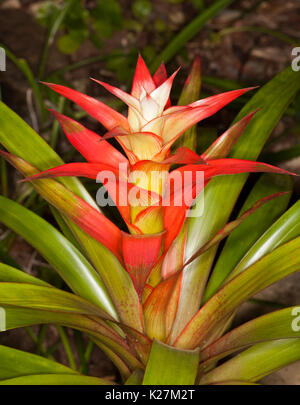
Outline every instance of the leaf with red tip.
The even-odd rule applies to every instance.
[[[49,178],[46,183],[43,179],[35,179],[32,183],[36,189],[43,197],[47,201],[58,209],[61,213],[74,221],[78,226],[95,239],[105,246],[122,262],[121,253],[121,231],[106,217],[72,192],[66,188],[60,183]],[[29,163],[18,157],[2,151],[0,151],[0,154],[22,173],[26,176],[31,176],[38,170],[33,166]]]
[[[161,85],[168,78],[167,75],[166,68],[164,63],[163,61],[156,71],[153,76],[153,80],[156,86],[157,87]]]
[[[166,153],[179,136],[189,128],[198,122],[214,114],[230,102],[244,93],[253,89],[254,88],[247,88],[245,89],[236,90],[220,94],[200,100],[183,107],[177,106],[177,108],[172,107],[164,112],[163,116],[154,119],[148,123],[143,127],[143,131],[153,132],[162,137],[164,142],[164,152]]]
[[[55,177],[72,176],[76,176],[85,177],[93,179],[97,179],[97,177],[101,172],[105,171],[109,171],[113,173],[117,176],[119,175],[118,171],[113,167],[108,165],[97,163],[67,163],[38,173],[32,176],[26,178],[22,180],[22,182],[27,181],[31,181],[36,179],[51,178]],[[123,181],[126,181],[126,177],[124,177]]]
[[[117,206],[123,218],[128,221],[130,217],[130,212],[127,195],[128,193],[128,188],[133,187],[133,186],[127,183],[127,173],[121,172],[119,174],[118,168],[98,163],[69,163],[56,167],[52,168],[21,180],[21,182],[30,181],[40,179],[68,176],[74,176],[85,177],[93,179],[97,179],[97,182],[102,183]]]
[[[132,184],[127,182],[127,174],[119,173],[118,170],[113,167],[97,163],[70,163],[55,167],[47,170],[21,180],[21,182],[28,181],[32,181],[40,179],[69,176],[78,176],[96,179],[98,183],[102,183],[103,185],[118,208],[120,213],[126,222],[127,224],[130,220],[130,206],[128,198],[128,192],[134,188],[139,192],[140,198],[147,202],[150,197],[150,192]]]
[[[170,178],[176,179],[177,175],[182,179],[184,184],[180,183],[177,187],[172,189],[170,193],[170,204],[164,208],[164,226],[167,232],[165,242],[166,249],[168,248],[180,231],[184,221],[188,207],[190,206],[193,200],[207,184],[211,178],[220,175],[228,175],[249,172],[268,172],[281,174],[296,175],[294,173],[263,163],[238,159],[219,159],[215,160],[210,160],[208,165],[186,165],[174,170],[170,174]],[[192,174],[187,179],[183,176],[186,171]],[[200,176],[197,180],[197,172],[203,172],[204,178]],[[177,203],[182,201],[181,206]],[[174,184],[177,184],[175,179]]]
[[[254,115],[260,109],[256,109],[256,110],[246,116],[231,127],[214,142],[201,156],[202,158],[207,160],[224,158],[227,156],[238,139],[242,134],[244,130]]]
[[[129,126],[126,118],[122,115],[95,98],[90,97],[84,94],[77,91],[64,86],[50,83],[42,82],[46,85],[61,95],[69,99],[80,106],[82,108],[90,115],[100,122],[103,126],[109,130],[111,130],[116,127],[119,126],[129,131]]]
[[[165,69],[165,64],[162,62],[153,76],[153,80],[157,88],[158,87],[162,84],[162,83],[166,81],[168,77],[167,76],[166,67]],[[169,97],[166,103],[165,108],[165,109],[170,107],[171,106],[171,102]]]
[[[161,251],[163,242],[164,232],[158,234],[148,235],[131,235],[126,233],[122,233],[122,249],[124,261],[127,270],[131,277],[139,296],[141,296],[144,287],[149,274],[156,262]]]
[[[102,139],[102,137],[86,128],[81,124],[68,117],[50,109],[52,113],[59,122],[63,129],[69,141],[90,163],[99,163],[106,164],[117,167],[120,164],[128,165],[127,159],[116,149],[109,143]]]
[[[156,101],[156,102],[159,106],[158,115],[162,114],[162,113],[165,108],[170,95],[171,90],[174,79],[179,70],[178,68],[174,73],[159,86],[156,89],[152,91],[150,95],[152,99]]]
[[[162,135],[165,144],[172,140],[176,139],[185,131],[193,125],[202,120],[214,114],[229,103],[246,92],[255,89],[253,87],[249,88],[241,89],[223,93],[200,100],[199,100],[188,105],[189,109],[170,115],[165,122]],[[166,117],[169,110],[165,110]]]
[[[146,92],[150,94],[156,87],[156,86],[148,69],[141,55],[139,55],[133,81],[131,95],[139,99],[140,96],[142,92],[142,88],[143,88],[147,91]]]
[[[204,170],[204,175],[206,179],[216,176],[221,175],[226,175],[242,173],[249,172],[263,172],[283,174],[297,176],[297,174],[288,171],[265,163],[252,161],[248,160],[238,159],[231,159],[227,158],[227,159],[210,160],[208,165],[202,166],[202,170]],[[190,169],[192,167],[190,164]]]

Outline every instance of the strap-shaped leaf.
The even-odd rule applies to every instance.
[[[109,358],[113,354],[113,358],[116,356],[128,367],[132,370],[138,367],[142,368],[143,364],[137,359],[135,353],[128,345],[127,341],[122,337],[113,329],[108,324],[97,317],[92,317],[76,313],[71,313],[54,311],[52,307],[46,303],[44,309],[35,309],[29,308],[8,306],[0,302],[1,307],[4,308],[6,315],[6,330],[39,324],[56,324],[72,328],[86,333],[91,339],[95,340],[96,344],[101,347],[104,346],[110,351]]]
[[[25,272],[15,268],[2,263],[0,263],[0,282],[12,282],[21,283],[32,284],[36,285],[41,286],[51,287],[51,285],[44,281],[30,275]]]
[[[32,354],[23,351],[0,345],[0,356],[1,360],[0,365],[0,380],[14,378],[27,375],[38,374],[61,374],[78,375],[78,372],[61,364],[51,360]]]
[[[291,191],[273,201],[271,201],[265,206],[261,208],[247,219],[235,230],[231,233],[226,242],[207,285],[203,300],[205,302],[209,299],[235,267],[251,247],[257,240],[273,223],[285,210],[290,199]],[[254,186],[239,213],[239,218],[246,210],[250,208],[255,201],[273,193],[283,191],[287,191],[292,189],[293,183],[292,179],[287,176],[278,176],[270,174],[263,174]]]
[[[0,196],[0,221],[20,235],[29,243],[39,251],[42,255],[53,267],[67,283],[71,289],[83,297],[100,306],[113,316],[117,316],[101,280],[93,268],[81,253],[58,231],[51,225],[43,219],[24,207],[10,200]]]
[[[183,348],[194,348],[200,346],[205,346],[206,341],[214,332],[222,321],[227,317],[242,303],[257,293],[275,282],[280,280],[288,275],[300,270],[300,238],[299,236],[274,250],[260,260],[256,262],[225,285],[203,306],[188,324],[175,342],[175,346]]]
[[[203,372],[211,364],[228,355],[244,347],[265,341],[292,338],[300,338],[300,329],[293,328],[292,324],[295,319],[295,307],[289,307],[257,318],[245,323],[229,332],[222,337],[205,348],[201,353],[201,361],[200,368]]]
[[[177,349],[156,340],[154,340],[152,346],[143,381],[143,385],[191,385],[195,383],[195,379],[197,374],[197,370],[199,361],[199,351],[197,350],[190,351]]]
[[[200,384],[204,384],[219,383],[228,380],[240,380],[250,382],[255,382],[279,369],[300,359],[300,338],[295,339],[284,339],[261,343],[254,346],[244,351],[230,360],[206,374],[200,379]]]
[[[241,111],[236,118],[235,123],[256,109],[261,107],[236,143],[230,155],[231,158],[256,160],[263,146],[282,115],[300,88],[299,72],[293,72],[291,68],[287,68],[259,90]],[[205,215],[198,217],[190,218],[186,248],[186,260],[201,246],[213,237],[216,233],[227,221],[243,186],[249,174],[240,174],[221,178],[213,178],[205,188],[204,199]],[[217,248],[216,245],[203,254],[194,262],[186,268],[182,283],[190,286],[187,293],[181,295],[174,330],[178,333],[195,314],[198,310]]]
[[[0,282],[0,304],[8,305],[26,308],[37,309],[47,309],[58,312],[74,313],[100,317],[107,320],[112,320],[113,318],[96,305],[80,297],[68,292],[52,287],[10,282]]]
[[[300,199],[272,225],[251,248],[235,268],[228,279],[230,279],[241,272],[246,268],[277,247],[290,240],[300,235]]]
[[[113,385],[113,383],[107,380],[96,377],[87,376],[81,375],[53,374],[36,374],[34,375],[24,376],[0,381],[0,385]]]

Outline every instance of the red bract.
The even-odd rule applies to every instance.
[[[25,180],[33,181],[44,178],[64,176],[81,176],[100,180],[105,186],[118,208],[128,228],[128,233],[117,231],[115,225],[108,226],[109,222],[101,213],[93,209],[90,214],[82,207],[80,219],[75,222],[86,232],[105,246],[118,258],[129,274],[145,311],[146,327],[149,336],[167,339],[171,331],[181,290],[181,276],[186,238],[186,216],[194,200],[213,177],[248,172],[269,172],[285,174],[293,174],[267,164],[253,161],[225,158],[255,113],[251,113],[238,122],[221,136],[200,156],[185,146],[179,148],[171,154],[170,149],[179,136],[195,124],[212,115],[236,98],[254,88],[249,88],[231,91],[196,101],[186,105],[170,106],[170,91],[177,71],[168,78],[163,63],[152,77],[140,55],[136,68],[131,94],[98,80],[94,80],[128,105],[128,114],[127,118],[99,101],[64,86],[46,83],[52,89],[76,103],[105,127],[108,132],[105,136],[101,137],[70,118],[51,110],[60,123],[67,137],[74,147],[86,158],[87,163],[69,163],[35,174]],[[127,157],[114,148],[106,139],[115,137],[122,147]],[[103,171],[113,173],[113,179],[108,179]],[[201,183],[196,173],[202,173]],[[196,62],[193,69],[201,69]],[[174,164],[181,166],[171,170]],[[177,178],[185,179],[178,183]]]

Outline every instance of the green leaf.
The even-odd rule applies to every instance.
[[[262,207],[254,213],[247,219],[235,230],[231,233],[226,242],[207,285],[203,300],[205,302],[212,296],[250,248],[257,240],[273,223],[285,210],[290,199],[291,192],[288,193],[270,202],[266,205]],[[290,177],[267,174],[263,174],[254,186],[240,211],[238,217],[239,217],[248,209],[252,206],[254,202],[271,194],[282,191],[292,190],[293,182]]]
[[[80,297],[68,292],[63,291],[53,287],[11,282],[0,282],[0,302],[1,304],[33,309],[47,309],[56,312],[70,313],[83,314],[93,316],[98,316],[101,318],[111,320],[112,318],[97,306]]]
[[[300,235],[300,199],[272,225],[251,248],[234,269],[229,278],[230,279],[241,272],[277,247]]]
[[[271,341],[258,344],[244,351],[230,360],[206,374],[200,379],[200,384],[209,384],[229,380],[239,380],[251,382],[254,382],[259,380],[265,376],[274,372],[279,369],[300,359],[300,338],[295,339],[288,339]]]
[[[256,160],[263,146],[282,115],[300,88],[299,72],[293,72],[291,68],[286,68],[257,92],[236,117],[235,122],[258,108],[262,107],[248,125],[243,134],[238,140],[230,154],[230,158]],[[204,215],[197,217],[190,218],[186,249],[185,259],[191,257],[195,251],[213,237],[219,229],[225,225],[249,174],[238,174],[236,175],[215,177],[205,188],[204,195]],[[180,298],[177,315],[173,330],[174,335],[177,335],[197,311],[201,303],[206,284],[217,249],[216,245],[202,255],[184,270],[183,284],[190,286]]]
[[[138,369],[134,371],[127,380],[126,379],[125,385],[141,385],[143,380],[144,372],[140,369]]]
[[[253,205],[249,208],[241,215],[236,219],[228,223],[221,229],[217,233],[212,239],[205,244],[198,250],[196,252],[184,265],[184,267],[191,263],[194,260],[204,252],[213,246],[221,241],[230,234],[242,224],[250,217],[252,218],[253,213],[255,213],[260,207],[276,198],[278,198],[285,194],[285,192],[279,192],[274,194],[269,195],[257,201],[255,201]]]
[[[201,355],[201,361],[200,368],[202,373],[209,365],[234,352],[248,346],[265,341],[292,338],[300,338],[300,329],[298,330],[292,327],[292,323],[295,318],[294,309],[299,307],[290,307],[256,318],[232,330],[219,339],[202,350]]]
[[[38,374],[62,374],[79,375],[76,371],[69,368],[63,365],[58,363],[36,355],[27,353],[19,350],[0,345],[0,356],[1,360],[0,365],[0,380],[1,380],[19,377],[27,375]]]
[[[201,62],[199,57],[196,57],[193,64],[190,72],[186,82],[181,93],[180,97],[178,101],[178,105],[186,105],[191,103],[199,99],[201,86]],[[195,125],[189,129],[182,134],[175,143],[173,147],[174,150],[182,146],[185,146],[193,150],[196,150],[197,125]]]
[[[263,289],[300,269],[300,257],[299,253],[300,245],[300,237],[298,237],[280,246],[253,264],[222,287],[197,313],[179,336],[175,342],[176,347],[192,349],[199,346],[204,346],[210,338],[226,318],[230,316],[237,307],[255,294]]]
[[[54,374],[36,374],[34,375],[24,376],[0,381],[0,385],[75,385],[114,385],[110,381],[95,377],[80,375]]]
[[[143,367],[143,365],[135,356],[132,349],[128,345],[126,339],[122,337],[106,323],[99,318],[84,315],[79,313],[54,311],[50,304],[46,302],[43,309],[38,309],[26,308],[25,304],[21,307],[6,305],[7,300],[0,299],[1,307],[5,310],[6,318],[6,330],[29,326],[39,324],[54,324],[69,327],[86,333],[102,350],[104,346],[109,351],[108,356],[113,359],[117,356],[126,367],[132,370]],[[44,305],[41,300],[40,307]],[[0,282],[0,295],[1,293],[1,284]],[[116,364],[117,368],[120,365]],[[120,371],[122,371],[122,366]]]
[[[24,159],[34,166],[41,170],[45,170],[64,163],[63,161],[49,145],[24,121],[13,111],[2,102],[0,102],[0,143],[11,153]],[[70,178],[62,178],[61,181],[67,187],[94,207],[98,209],[95,202],[88,193],[78,179],[69,177]]]
[[[39,251],[42,255],[53,267],[73,290],[83,297],[98,305],[114,317],[117,316],[101,280],[93,268],[81,253],[58,231],[51,225],[43,219],[22,206],[10,200],[0,196],[0,221],[20,235],[29,243]]]
[[[13,282],[20,283],[33,284],[35,285],[51,287],[51,285],[47,283],[20,270],[2,263],[0,263],[0,281],[3,282]]]
[[[167,345],[154,339],[144,376],[143,385],[193,385],[195,382],[199,360],[199,351],[197,350],[190,351],[177,349]]]

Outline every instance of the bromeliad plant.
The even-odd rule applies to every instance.
[[[300,269],[300,206],[298,201],[286,212],[292,189],[291,173],[267,164],[255,161],[267,138],[299,88],[297,74],[288,68],[258,92],[241,112],[233,125],[199,156],[195,151],[196,131],[195,124],[212,115],[234,99],[252,89],[236,90],[195,101],[200,88],[200,61],[196,59],[177,106],[170,106],[170,92],[176,72],[168,78],[163,63],[152,78],[143,60],[139,57],[130,95],[101,81],[95,81],[129,105],[127,118],[95,99],[60,85],[46,83],[50,88],[76,103],[105,127],[108,131],[102,138],[72,119],[52,110],[71,143],[88,162],[64,164],[51,148],[5,105],[1,105],[0,141],[10,153],[1,151],[1,155],[17,168],[51,206],[55,217],[65,236],[44,220],[20,205],[4,197],[0,197],[0,220],[34,246],[60,275],[74,293],[62,291],[45,282],[4,264],[0,265],[0,306],[6,310],[6,329],[44,323],[53,323],[74,328],[86,333],[112,360],[128,384],[243,384],[252,383],[279,368],[300,358],[299,328],[291,327],[297,313],[293,307],[267,314],[230,331],[231,323],[240,305],[261,290]],[[106,381],[84,375],[50,361],[2,347],[0,373],[2,383],[51,384],[102,384]],[[88,177],[101,182],[118,208],[128,232],[122,231],[102,213],[75,176]],[[266,172],[254,186],[235,220],[227,222],[249,172]],[[12,368],[9,362],[12,355],[20,358],[23,367]],[[215,262],[218,243],[229,235],[226,243]],[[119,142],[124,154],[112,146],[107,140],[113,137]],[[245,350],[219,365],[219,360],[241,349]],[[96,201],[105,199],[102,187]]]

